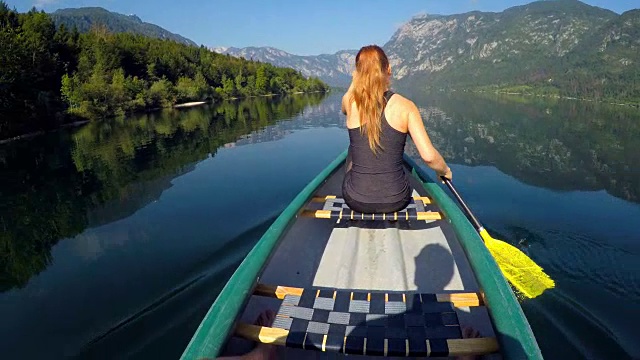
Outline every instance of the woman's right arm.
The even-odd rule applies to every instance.
[[[418,150],[421,157],[425,163],[437,173],[438,177],[443,176],[450,180],[452,179],[452,172],[439,152],[433,145],[426,131],[425,127],[418,109],[414,103],[408,100],[407,99],[408,121],[408,127],[409,133]]]

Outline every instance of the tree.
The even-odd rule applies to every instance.
[[[228,98],[233,97],[236,95],[236,90],[234,81],[230,78],[227,78],[225,74],[222,79],[222,87],[217,89],[216,89],[220,95],[224,98]]]
[[[242,72],[235,77],[235,87],[238,93],[243,94],[243,89],[245,85],[246,79],[242,74]]]
[[[151,108],[164,107],[169,106],[175,102],[173,85],[166,79],[164,78],[153,83],[147,92],[146,101],[147,107]]]
[[[255,89],[257,93],[258,94],[263,95],[267,93],[269,84],[267,74],[266,68],[264,65],[260,65],[262,66],[259,66],[256,72],[255,85]]]

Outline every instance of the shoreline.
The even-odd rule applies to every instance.
[[[623,106],[635,108],[640,108],[640,103],[617,103],[603,100],[599,100],[587,98],[581,98],[565,96],[554,95],[534,94],[518,92],[494,91],[487,91],[483,90],[477,91],[471,90],[467,91],[475,94],[482,93],[486,93],[498,95],[511,95],[524,96],[539,97],[553,99],[558,99],[580,101],[591,102],[610,105],[619,106]]]
[[[93,120],[81,120],[73,122],[62,124],[52,129],[44,130],[40,130],[4,139],[0,139],[0,146],[11,142],[30,138],[50,132],[57,131],[65,128],[82,126],[92,121]],[[196,107],[215,103],[214,99],[209,101],[195,101],[177,104],[172,105],[168,107],[161,107],[148,109],[125,114],[128,116],[159,111],[165,109],[182,109]],[[316,91],[312,92],[301,92],[280,94],[276,93],[243,97],[237,97],[222,99],[222,101],[236,100],[263,97],[270,97],[288,95],[293,95],[317,93],[321,93],[323,91]]]
[[[27,139],[41,135],[51,132],[58,131],[61,129],[72,127],[77,127],[85,124],[91,121],[89,120],[80,120],[82,121],[77,121],[70,123],[66,123],[59,126],[53,129],[46,130],[42,130],[34,132],[24,134],[13,137],[0,140],[0,145],[2,145],[15,141]]]
[[[87,124],[93,120],[81,120],[73,122],[62,124],[55,128],[47,130],[41,130],[3,139],[0,139],[0,145],[2,145],[15,141],[23,140],[45,134],[51,132],[58,131],[65,128],[74,127],[78,127]],[[191,102],[176,104],[169,107],[162,107],[152,108],[140,111],[133,112],[125,115],[143,114],[145,113],[147,114],[165,109],[179,109],[195,107],[205,105],[214,102],[212,101],[200,101],[196,102]]]

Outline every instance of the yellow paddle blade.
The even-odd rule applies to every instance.
[[[492,238],[484,228],[480,233],[484,241],[486,246],[498,264],[503,274],[512,285],[525,296],[529,298],[533,298],[538,296],[548,289],[555,287],[555,282],[544,272],[542,268],[538,265],[518,248],[503,241]]]

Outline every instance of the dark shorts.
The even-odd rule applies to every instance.
[[[406,198],[396,202],[388,203],[365,203],[357,201],[351,198],[348,193],[343,191],[343,196],[346,203],[352,210],[362,213],[389,213],[398,211],[402,210],[408,206],[411,201],[411,197]]]

